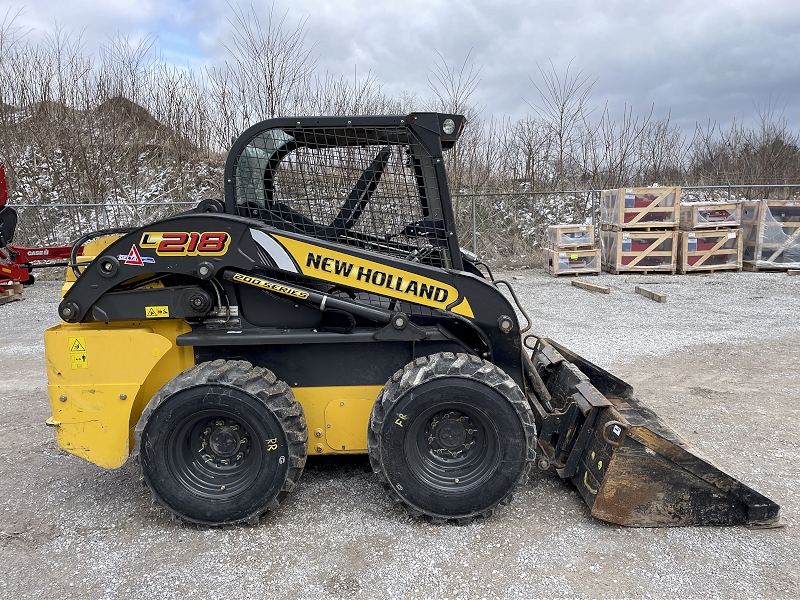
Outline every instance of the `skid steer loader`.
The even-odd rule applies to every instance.
[[[118,468],[135,454],[154,497],[178,518],[202,524],[254,523],[296,487],[308,455],[366,453],[384,490],[411,515],[461,522],[492,514],[537,467],[572,481],[597,518],[625,526],[665,526],[707,524],[778,525],[779,505],[719,470],[634,397],[632,387],[550,340],[527,335],[516,314],[526,315],[509,284],[493,280],[489,269],[459,247],[442,154],[456,144],[465,122],[460,115],[418,113],[405,116],[281,118],[262,122],[245,131],[233,145],[224,170],[225,200],[203,200],[196,209],[134,230],[97,231],[79,240],[58,311],[63,322],[45,333],[51,416],[59,447],[107,469]]]

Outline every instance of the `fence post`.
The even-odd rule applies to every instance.
[[[107,197],[104,196],[102,202],[101,213],[103,221],[103,224],[106,229],[110,228],[108,213],[106,205]]]
[[[473,187],[472,192],[472,234],[473,248],[473,252],[477,257],[477,243],[476,220],[476,210],[475,191]]]

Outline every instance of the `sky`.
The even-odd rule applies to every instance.
[[[537,85],[541,87],[540,65],[563,76],[567,68],[594,81],[590,104],[600,107],[607,104],[612,115],[620,115],[626,107],[639,115],[667,118],[685,128],[713,120],[725,126],[736,120],[752,126],[759,113],[770,109],[786,118],[792,130],[800,130],[800,0],[670,0],[461,0],[448,2],[433,0],[378,1],[374,0],[275,0],[275,14],[284,15],[290,29],[304,19],[309,47],[313,46],[319,73],[362,77],[371,72],[389,95],[416,94],[422,98],[430,96],[428,77],[440,54],[449,65],[473,64],[480,69],[478,86],[471,99],[483,109],[483,116],[522,118],[540,103]],[[224,2],[209,0],[31,0],[4,4],[7,10],[24,10],[17,20],[35,41],[45,35],[56,22],[82,35],[89,51],[118,33],[136,40],[151,34],[165,59],[181,67],[197,68],[224,60],[226,43],[230,44],[232,6]],[[265,18],[272,1],[253,0],[253,7]],[[6,12],[0,2],[0,18]]]

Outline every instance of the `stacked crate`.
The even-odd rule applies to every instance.
[[[600,250],[595,248],[594,230],[592,226],[582,225],[556,225],[548,227],[548,247],[543,251],[544,270],[554,276],[569,274],[599,274],[601,263]]]
[[[680,200],[680,186],[656,188],[626,188],[603,191],[601,197],[601,240],[603,269],[612,273],[636,272],[640,273],[663,272],[674,274],[676,270],[678,211]]]
[[[682,274],[701,271],[712,272],[719,270],[742,270],[742,252],[741,203],[705,202],[690,202],[680,204],[680,231],[678,245],[678,272]]]
[[[743,239],[744,252],[743,257],[745,267],[749,270],[783,270],[800,268],[800,202],[787,200],[759,200],[744,203],[742,209]]]

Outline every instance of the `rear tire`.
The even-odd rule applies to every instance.
[[[464,354],[441,353],[417,359],[393,375],[376,400],[370,419],[368,442],[371,465],[390,497],[402,505],[411,516],[427,515],[434,521],[455,519],[461,524],[479,516],[490,516],[497,505],[508,503],[516,485],[527,482],[529,469],[535,457],[535,428],[533,414],[519,386],[498,367],[477,357]]]
[[[307,428],[302,408],[294,399],[291,389],[266,369],[252,366],[249,362],[217,360],[196,365],[173,378],[156,393],[144,411],[136,427],[135,436],[145,483],[149,486],[155,499],[178,517],[191,522],[208,525],[223,525],[243,522],[256,523],[259,516],[268,510],[274,510],[288,493],[294,489],[305,464],[307,449]]]

